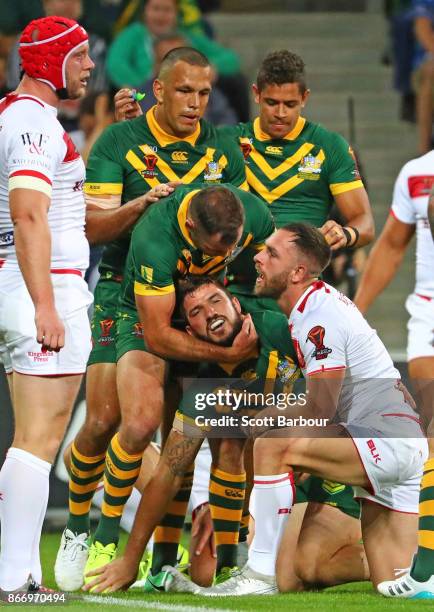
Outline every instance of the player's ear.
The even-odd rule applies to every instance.
[[[195,224],[193,220],[191,218],[187,217],[185,223],[186,227],[190,230],[195,229]]]
[[[192,330],[190,326],[188,325],[186,325],[185,330],[190,336],[193,336],[194,335]]]
[[[259,101],[260,93],[256,83],[253,83],[252,85],[252,89],[254,97],[256,103],[259,104]]]
[[[308,101],[310,94],[310,89],[306,89],[306,90],[302,96],[302,107],[305,107]]]
[[[153,83],[153,92],[157,102],[162,103],[163,99],[163,94],[164,86],[163,82],[158,79],[155,79]]]
[[[232,302],[237,313],[240,314],[241,314],[242,310],[239,300],[235,297],[232,297]]]

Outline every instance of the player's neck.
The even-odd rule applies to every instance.
[[[306,291],[310,287],[319,279],[317,278],[310,278],[305,281],[301,283],[293,284],[288,286],[284,293],[283,292],[277,301],[282,311],[289,317],[293,309],[302,296]]]
[[[59,104],[59,99],[55,91],[47,84],[24,75],[15,92],[20,95],[26,94],[34,96],[40,99],[50,105],[57,108]]]

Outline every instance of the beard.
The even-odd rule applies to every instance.
[[[197,338],[202,340],[208,342],[224,347],[231,347],[234,340],[241,330],[242,326],[242,320],[241,316],[237,314],[232,325],[232,330],[228,336],[224,338],[220,339],[212,339],[206,334],[195,334]]]
[[[265,281],[265,278],[260,285],[255,285],[255,295],[265,297],[269,297],[274,299],[278,299],[287,288],[287,279],[288,275],[286,271],[280,274],[270,278]]]

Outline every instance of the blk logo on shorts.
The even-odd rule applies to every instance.
[[[375,445],[375,442],[371,439],[367,441],[367,445],[376,464],[380,462],[381,461],[381,457],[380,457]]]

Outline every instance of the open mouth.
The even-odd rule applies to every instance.
[[[256,284],[261,284],[264,280],[264,275],[260,272],[257,269],[257,273]]]
[[[224,324],[225,322],[225,318],[221,317],[219,317],[215,319],[209,324],[208,325],[208,331],[215,332],[221,328]]]

